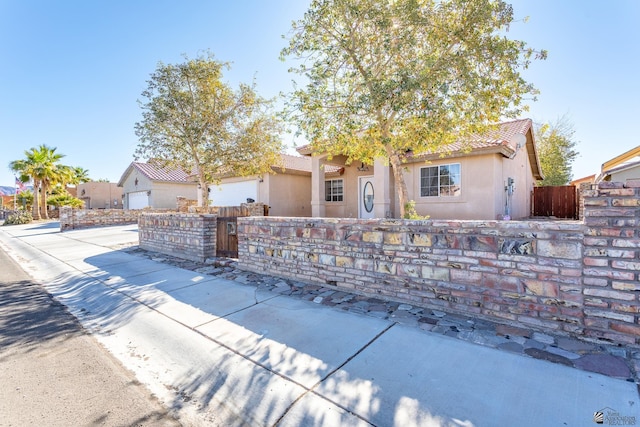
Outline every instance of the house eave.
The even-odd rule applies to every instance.
[[[311,156],[313,153],[313,151],[310,144],[305,145],[300,147],[297,147],[296,150],[300,155],[305,156]]]
[[[446,153],[421,154],[407,157],[407,163],[415,163],[423,161],[431,161],[441,159],[451,159],[491,154],[499,154],[508,158],[514,155],[515,151],[510,147],[506,145],[502,145],[498,146],[476,148],[469,150],[459,150]]]
[[[128,177],[131,173],[133,169],[133,164],[130,164],[124,172],[117,184],[117,187],[124,187],[124,183],[127,179]]]
[[[640,156],[640,145],[614,158],[607,161],[602,164],[601,169],[602,173],[606,173],[616,167],[634,158],[635,157]]]
[[[609,169],[603,171],[603,175],[610,175],[614,173],[618,173],[626,171],[630,169],[634,169],[640,167],[640,160],[628,163],[623,163]]]
[[[311,176],[311,171],[301,170],[291,168],[287,168],[279,166],[272,166],[272,170],[277,174],[299,175],[306,176]]]

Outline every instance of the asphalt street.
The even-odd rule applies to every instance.
[[[89,334],[82,327],[63,305],[53,299],[40,284],[35,282],[0,248],[0,426],[176,426],[180,425],[137,379],[133,373],[129,371]]]

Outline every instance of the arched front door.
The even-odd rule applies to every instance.
[[[359,178],[359,217],[365,219],[374,218],[374,190],[373,176],[364,176]]]

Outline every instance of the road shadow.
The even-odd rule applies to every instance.
[[[43,230],[50,229],[59,229],[60,227],[60,222],[58,221],[47,221],[49,222],[38,223],[32,227],[28,227],[31,229]]]
[[[50,294],[38,284],[28,280],[23,280],[14,282],[0,284],[0,348],[7,350],[17,346],[23,346],[25,351],[29,351],[29,346],[54,339],[65,338],[70,338],[84,333],[79,323],[68,311],[64,305],[54,300]]]

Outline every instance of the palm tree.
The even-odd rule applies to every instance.
[[[48,192],[50,196],[63,194],[65,193],[69,195],[69,186],[79,186],[77,185],[91,181],[91,179],[88,175],[89,171],[81,167],[74,167],[63,165],[58,165],[57,170],[58,171],[57,176],[52,182],[52,186],[51,191]],[[50,198],[48,198],[47,203],[51,205],[53,204],[49,202]]]
[[[89,182],[92,180],[89,176],[89,170],[85,169],[81,167],[73,167],[74,176],[74,180],[73,184],[79,184]]]
[[[41,210],[43,210],[43,215],[45,219],[48,219],[47,203],[47,192],[52,186],[64,179],[65,167],[59,163],[64,156],[65,155],[56,153],[56,148],[49,147],[42,143],[36,150],[38,154],[39,163],[38,168],[38,177],[41,183]]]
[[[15,172],[20,174],[20,181],[27,182],[30,178],[33,182],[34,192],[33,215],[34,219],[48,218],[46,198],[47,198],[47,190],[54,184],[60,181],[64,173],[64,167],[59,162],[65,156],[56,152],[56,147],[52,148],[43,144],[38,147],[25,151],[25,159],[16,160],[9,163],[9,168]],[[38,199],[38,194],[40,194],[40,202]]]
[[[19,180],[24,183],[28,182],[30,179],[33,183],[33,192],[34,196],[33,203],[33,217],[38,220],[41,219],[37,194],[40,186],[40,182],[37,171],[38,167],[38,159],[37,152],[33,147],[30,151],[25,151],[25,159],[16,160],[9,163],[9,168],[14,172],[19,173]]]

